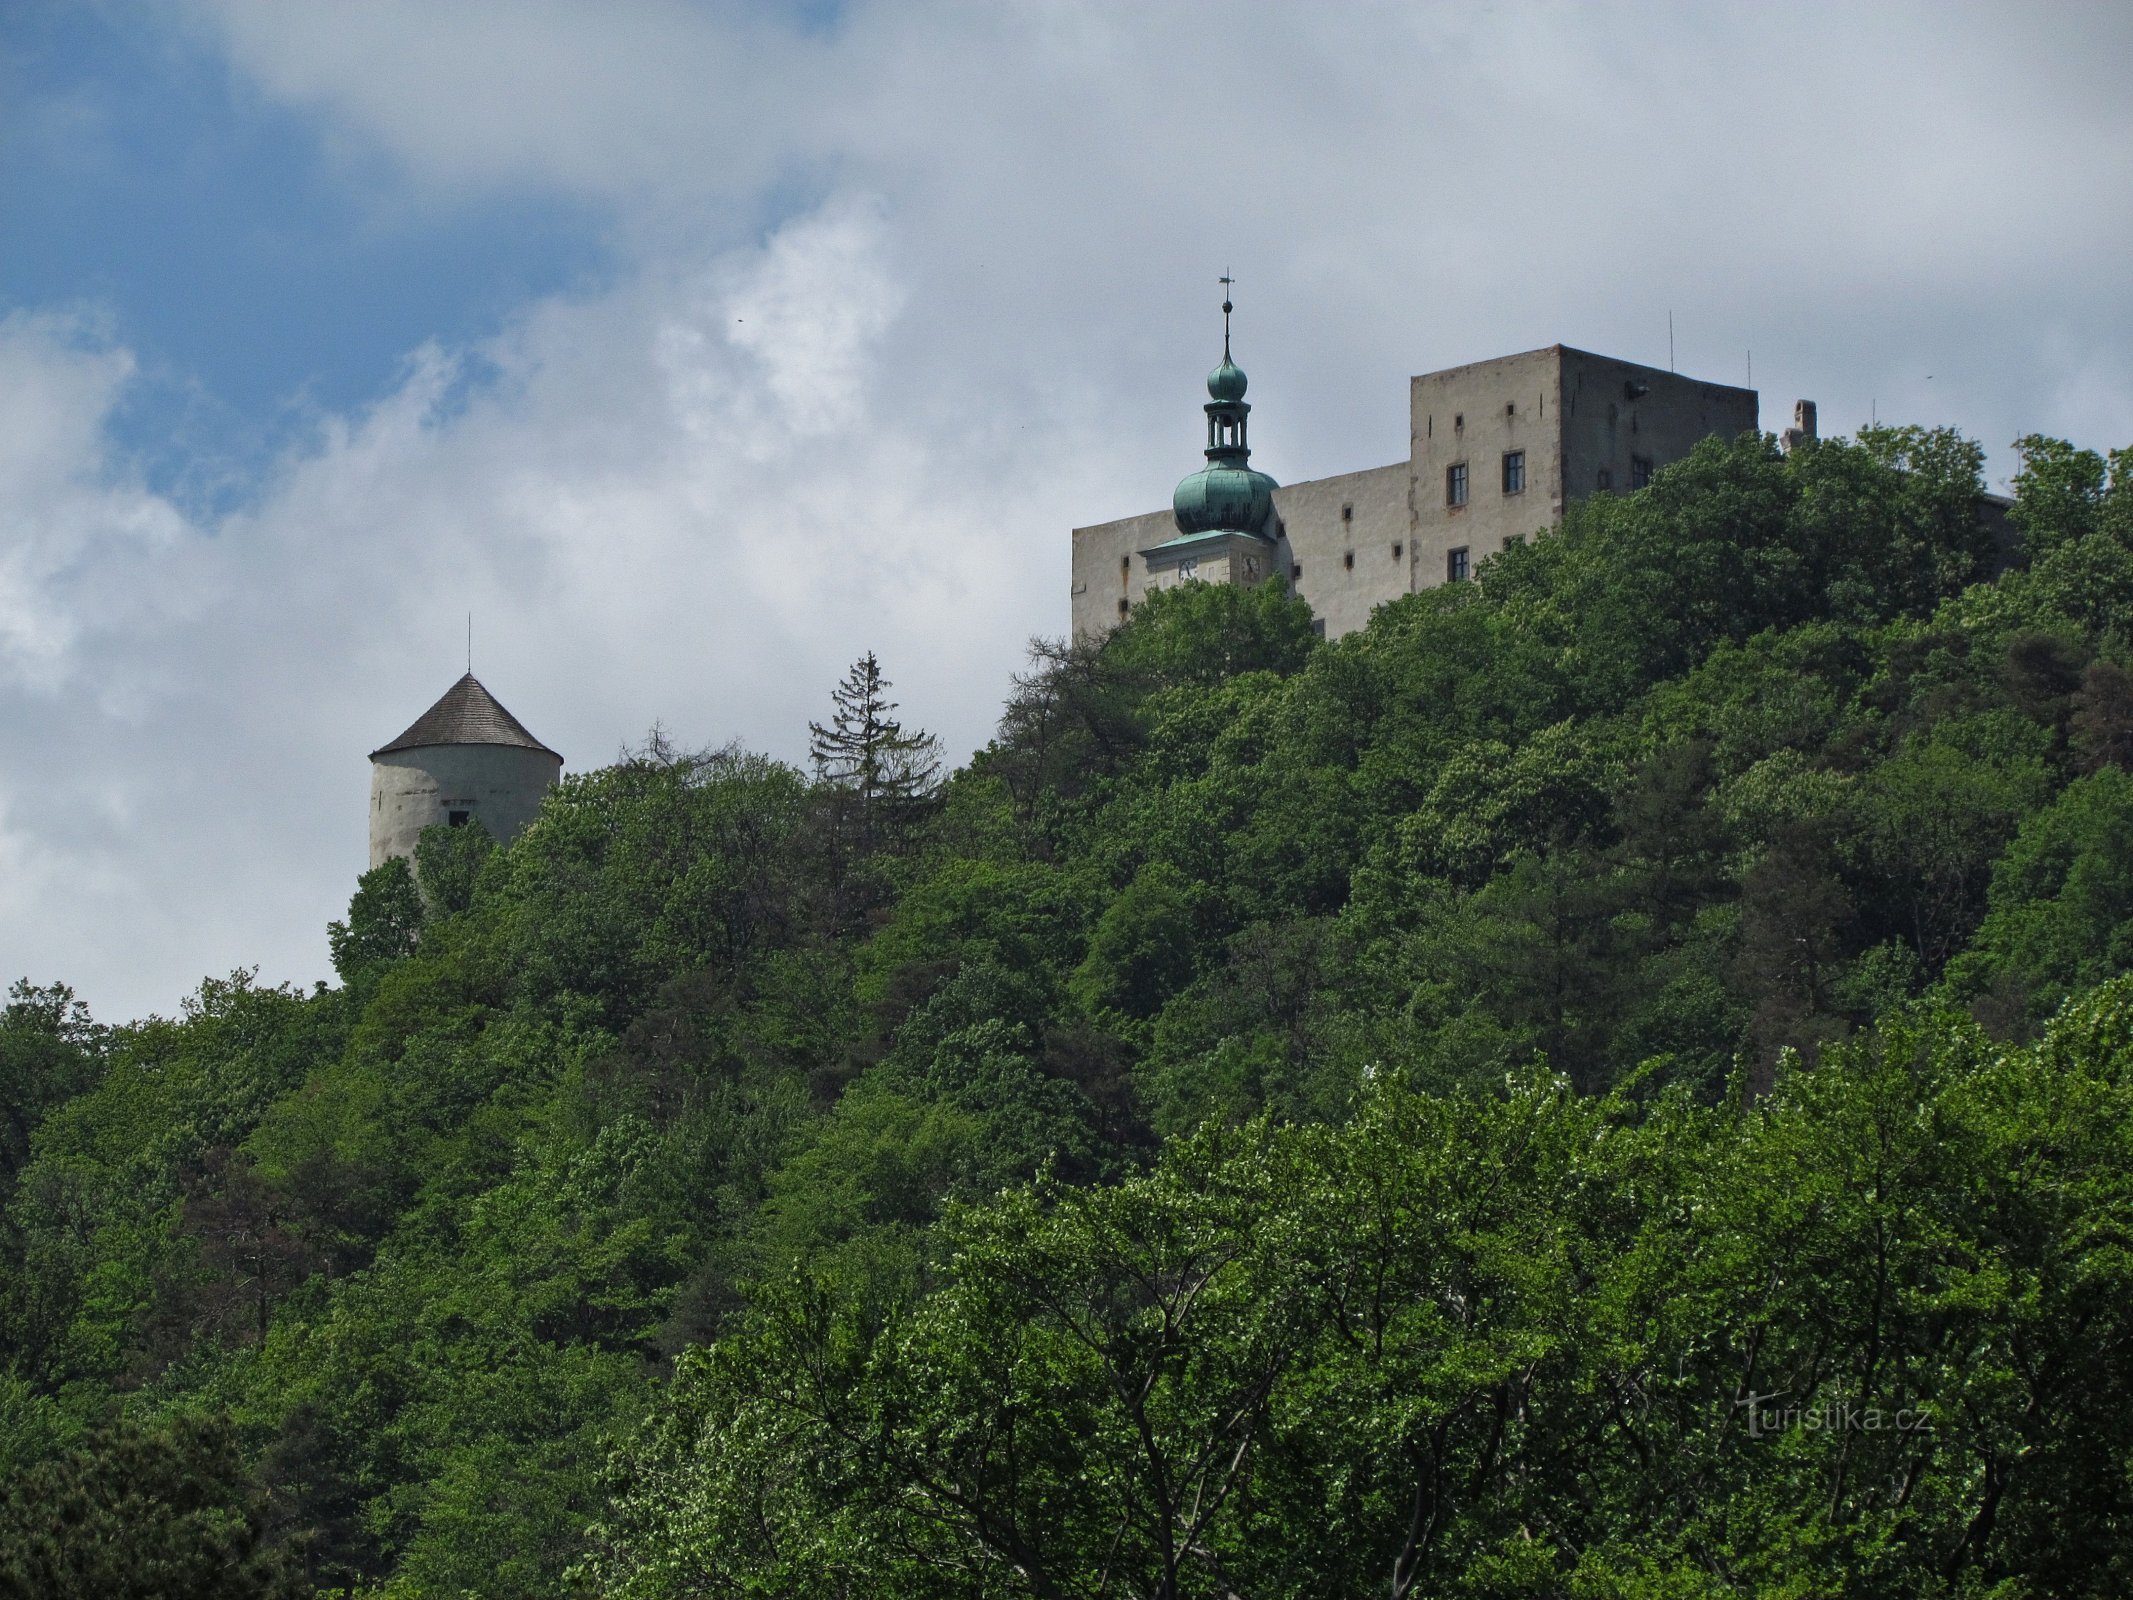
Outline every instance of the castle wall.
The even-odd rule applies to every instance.
[[[395,751],[372,757],[372,806],[370,816],[370,865],[375,868],[394,855],[411,857],[423,828],[449,822],[452,811],[467,811],[501,842],[513,838],[534,819],[544,795],[560,775],[562,760],[551,753],[513,745],[440,745]]]
[[[1386,466],[1277,488],[1272,499],[1283,530],[1279,548],[1293,589],[1310,603],[1329,639],[1360,629],[1378,604],[1451,580],[1461,560],[1467,577],[1508,544],[1558,524],[1569,499],[1596,492],[1635,489],[1643,462],[1653,470],[1683,458],[1706,436],[1732,437],[1758,427],[1757,393],[1558,345],[1414,377],[1410,386],[1410,460]],[[1173,516],[1166,510],[1073,530],[1072,628],[1076,637],[1097,636],[1117,624],[1146,591],[1151,579],[1139,552],[1175,536]],[[1464,503],[1453,504],[1447,476],[1455,465],[1465,467]],[[1506,460],[1516,452],[1522,471],[1507,476]]]
[[[1292,590],[1310,603],[1328,638],[1362,628],[1377,605],[1411,592],[1414,559],[1409,495],[1411,476],[1407,462],[1276,488],[1273,498],[1283,528]]]
[[[1128,607],[1139,602],[1147,591],[1150,574],[1139,553],[1177,535],[1173,513],[1168,509],[1072,530],[1072,577],[1071,625],[1074,638],[1102,635],[1123,620]]]
[[[1606,491],[1625,492],[1635,488],[1639,456],[1657,468],[1685,457],[1707,435],[1730,439],[1760,427],[1757,391],[1712,383],[1587,352],[1565,349],[1563,355],[1563,474],[1571,497]]]
[[[1463,551],[1468,577],[1491,554],[1558,521],[1564,501],[1560,450],[1562,351],[1552,347],[1414,377],[1410,386],[1410,433],[1415,526],[1415,588],[1437,587],[1451,578],[1454,553]],[[1505,461],[1515,451],[1523,454],[1522,488],[1506,488]],[[1465,468],[1464,504],[1453,503],[1449,485],[1454,468]]]
[[[1407,463],[1398,464],[1275,488],[1272,498],[1282,531],[1277,558],[1289,574],[1292,588],[1308,599],[1331,637],[1362,626],[1374,606],[1408,591],[1411,569]],[[1174,516],[1166,510],[1072,530],[1072,627],[1076,638],[1101,634],[1119,622],[1149,589],[1176,582],[1174,574],[1152,574],[1139,553],[1177,536]],[[1216,580],[1216,573],[1203,563],[1198,574],[1203,581]]]

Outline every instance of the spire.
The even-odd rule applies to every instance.
[[[1209,401],[1203,408],[1208,420],[1206,466],[1180,483],[1172,501],[1180,532],[1238,531],[1267,535],[1273,524],[1271,479],[1249,468],[1247,376],[1232,360],[1230,330],[1233,305],[1227,292],[1235,280],[1227,274],[1218,280],[1223,286],[1224,346],[1222,362],[1207,378]]]
[[[1235,280],[1226,274],[1218,280],[1226,288],[1222,308],[1224,319],[1224,346],[1222,363],[1210,374],[1207,383],[1211,403],[1205,407],[1209,420],[1207,460],[1241,467],[1250,456],[1246,441],[1246,417],[1251,407],[1242,402],[1247,386],[1246,374],[1234,364],[1231,354],[1231,319],[1233,304],[1227,292]]]

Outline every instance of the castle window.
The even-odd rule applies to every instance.
[[[1525,542],[1524,536],[1519,534],[1506,535],[1502,541],[1502,549],[1508,550]]]
[[[1630,487],[1634,490],[1646,487],[1652,482],[1654,467],[1652,459],[1647,456],[1632,456],[1631,461]]]
[[[1303,575],[1303,567],[1301,563],[1292,564],[1292,581],[1300,581]]]
[[[1391,547],[1392,558],[1396,561],[1402,560],[1404,553],[1404,548],[1402,543],[1396,542]]]
[[[1454,423],[1455,431],[1463,431],[1463,414],[1455,414]]]
[[[1350,550],[1344,553],[1344,566],[1346,570],[1352,571],[1354,567],[1354,552]]]
[[[1131,559],[1129,554],[1121,557],[1120,568],[1122,575],[1130,573]]]
[[[1502,459],[1502,488],[1506,495],[1523,494],[1525,487],[1525,451],[1518,450],[1505,453]]]
[[[1505,409],[1505,413],[1506,417],[1514,417],[1516,412],[1515,402],[1507,402]]]
[[[1353,522],[1353,506],[1351,502],[1341,507],[1341,520],[1344,524]]]
[[[1462,462],[1449,465],[1446,474],[1446,505],[1456,508],[1465,506],[1468,498],[1468,466]]]
[[[1465,581],[1470,575],[1469,547],[1457,547],[1447,551],[1446,582],[1453,583]]]
[[[1118,614],[1122,619],[1128,614],[1129,608],[1129,602],[1126,598],[1122,597],[1117,601],[1117,608]]]
[[[1611,469],[1606,467],[1600,467],[1597,473],[1597,488],[1602,491],[1611,490],[1612,486],[1612,476]]]
[[[450,810],[447,816],[447,825],[454,828],[463,827],[468,823],[471,813],[466,810]]]

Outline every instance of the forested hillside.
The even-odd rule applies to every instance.
[[[1083,1597],[2117,1595],[2133,1590],[2133,655],[2133,457],[2026,439],[2010,552],[1979,521],[1980,451],[1949,432],[1884,428],[1796,449],[1712,440],[1641,492],[1579,502],[1563,524],[1328,645],[1277,589],[1159,592],[1101,644],[1036,646],[988,747],[941,780],[862,669],[816,740],[816,771],[662,741],[565,784],[508,849],[462,828],[363,878],[332,938],[339,983],[309,993],[213,979],[174,1018],[103,1027],[49,973],[17,986],[0,1022],[2,1595]]]

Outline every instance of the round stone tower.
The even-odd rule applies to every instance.
[[[422,829],[436,824],[460,826],[477,817],[500,842],[511,839],[534,819],[544,794],[558,779],[564,758],[542,744],[469,672],[399,737],[371,753],[370,865],[374,868],[394,856],[412,856]]]

